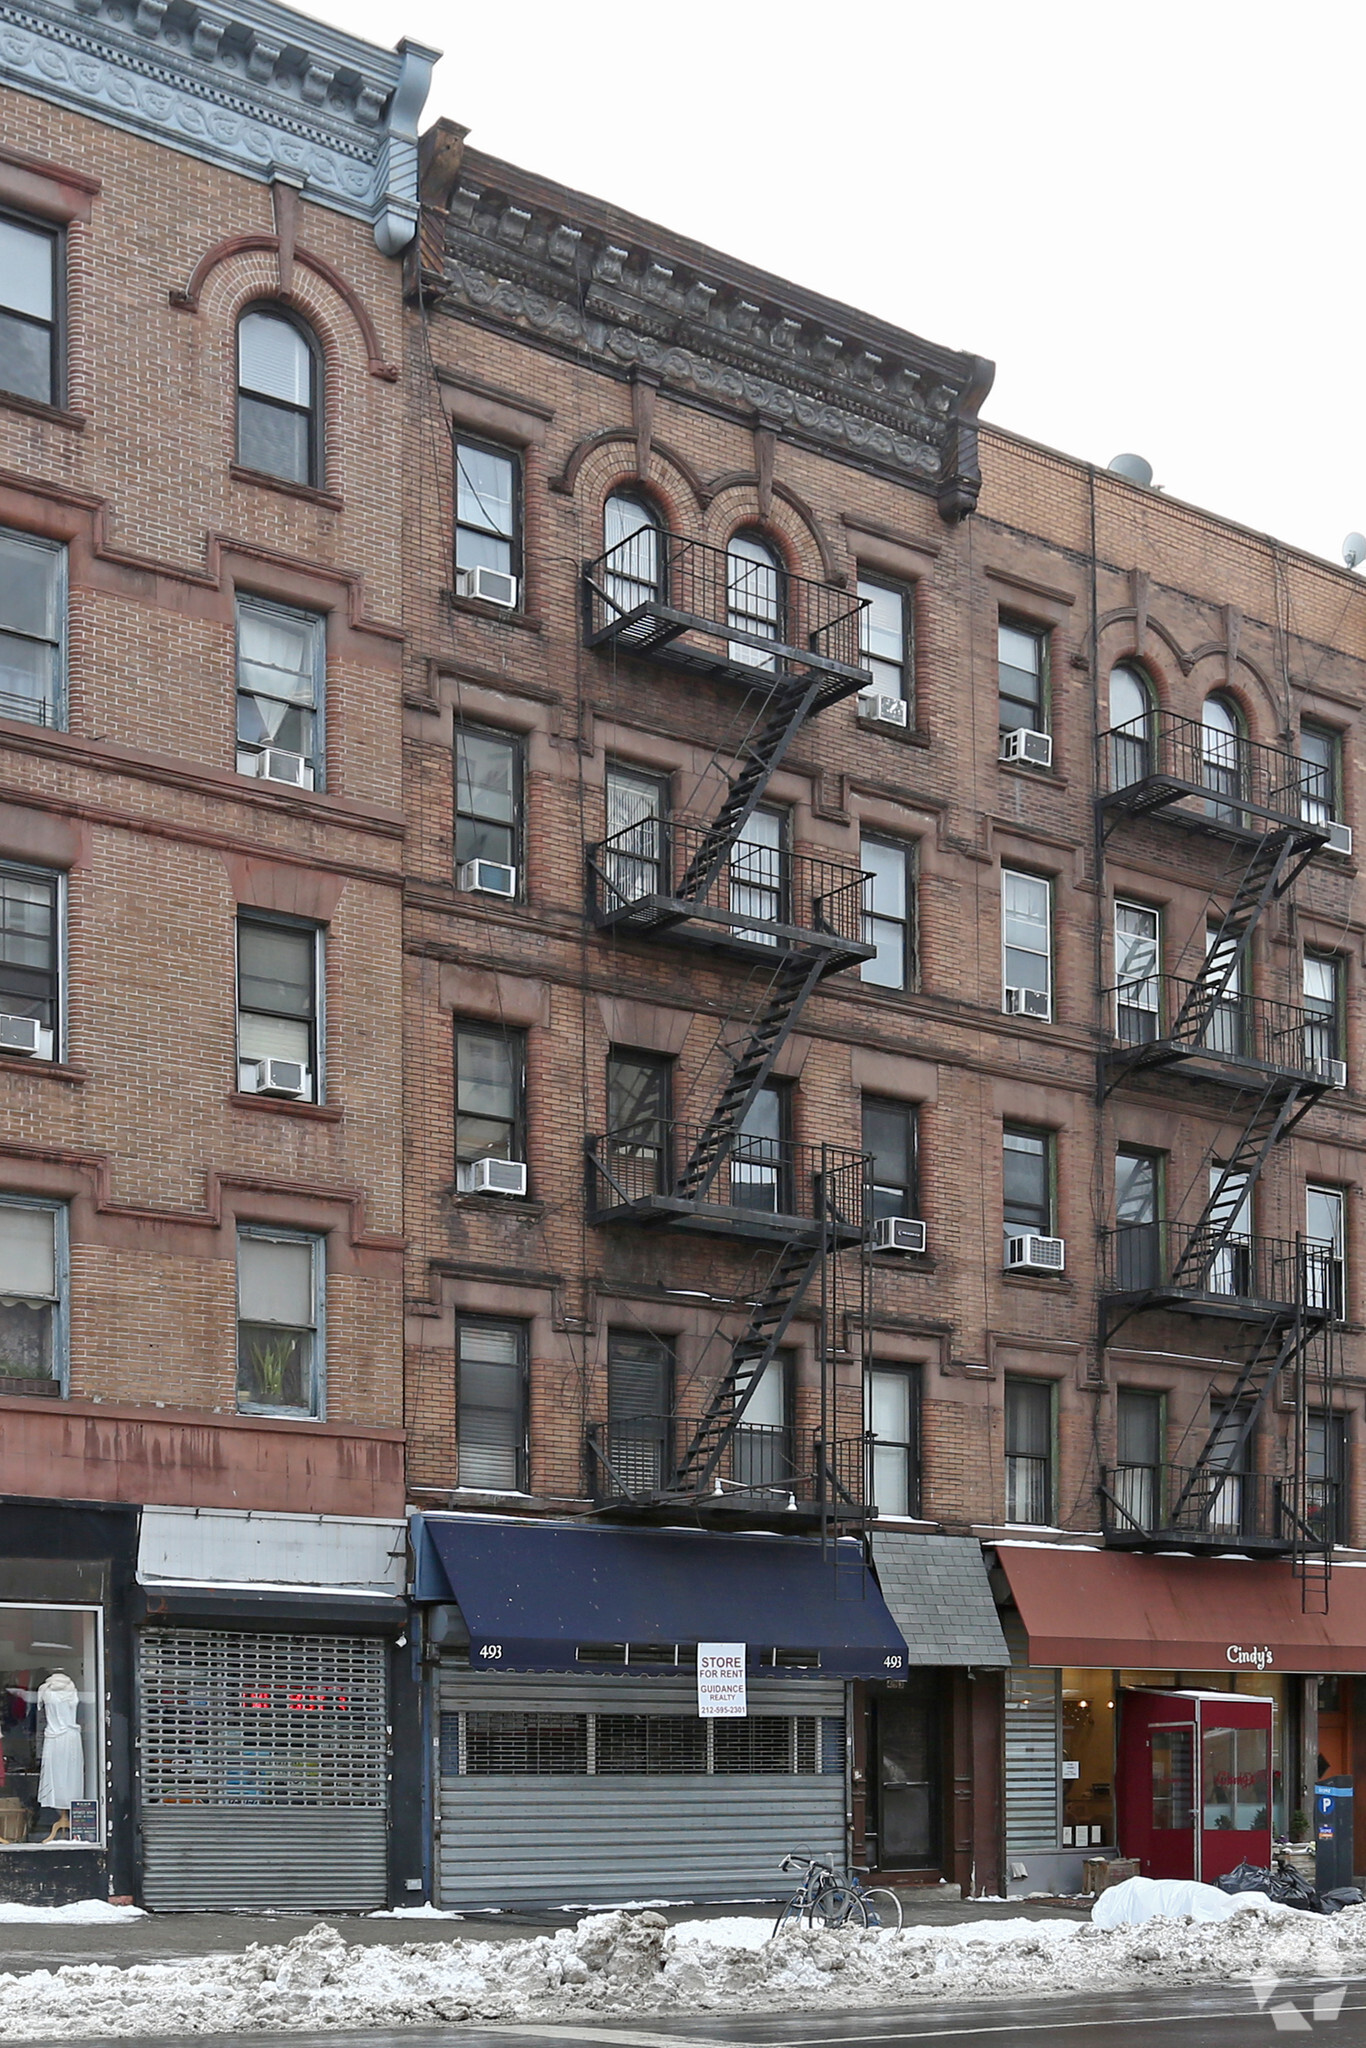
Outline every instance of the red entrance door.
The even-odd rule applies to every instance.
[[[1252,1697],[1204,1695],[1200,1702],[1201,1795],[1200,1866],[1197,1875],[1210,1884],[1242,1861],[1268,1866],[1271,1858],[1271,1763],[1272,1701]]]
[[[1224,1694],[1133,1690],[1122,1694],[1117,1794],[1121,1854],[1138,1858],[1144,1876],[1194,1878],[1210,1883],[1245,1860],[1267,1865],[1271,1855],[1270,1768],[1272,1702],[1268,1699]]]

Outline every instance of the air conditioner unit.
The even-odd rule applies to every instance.
[[[294,752],[280,749],[266,748],[256,756],[256,772],[258,777],[300,788],[312,789],[314,785],[313,769],[305,757]]]
[[[858,696],[858,715],[860,722],[891,727],[904,730],[908,724],[908,706],[902,697],[866,691]]]
[[[256,1062],[256,1093],[297,1100],[305,1098],[309,1092],[309,1071],[302,1062],[280,1058],[265,1058]]]
[[[461,864],[457,872],[457,885],[460,890],[491,894],[505,898],[515,898],[517,887],[517,869],[512,866],[477,858]]]
[[[456,594],[514,610],[518,603],[518,578],[508,573],[484,566],[469,568],[458,568],[455,573]]]
[[[40,1052],[42,1028],[37,1019],[9,1014],[0,1014],[0,1052],[30,1056],[36,1056]]]
[[[1347,1063],[1342,1059],[1327,1057],[1313,1057],[1306,1062],[1307,1070],[1314,1079],[1325,1083],[1333,1089],[1346,1089],[1348,1076]]]
[[[1051,1001],[1048,991],[1009,987],[1005,989],[1005,1010],[1007,1014],[1013,1014],[1046,1021],[1051,1018]]]
[[[487,1157],[465,1163],[459,1170],[459,1184],[462,1191],[520,1197],[525,1197],[527,1190],[527,1168],[524,1162]]]
[[[919,1220],[897,1216],[876,1219],[873,1225],[872,1246],[875,1251],[891,1251],[923,1255],[926,1249],[926,1224]]]
[[[1065,1241],[1059,1238],[1028,1234],[1006,1238],[1005,1266],[1007,1270],[1051,1274],[1063,1273],[1065,1265]]]
[[[1353,844],[1352,827],[1338,821],[1328,821],[1328,837],[1324,851],[1346,858],[1351,858]]]
[[[1022,763],[1041,768],[1051,768],[1053,743],[1050,735],[1020,728],[1001,734],[999,759],[1004,762]]]

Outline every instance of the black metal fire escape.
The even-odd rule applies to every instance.
[[[863,938],[863,871],[840,862],[757,845],[745,836],[770,780],[808,720],[872,682],[859,653],[862,602],[834,587],[788,576],[767,592],[772,631],[756,630],[748,565],[698,541],[651,531],[645,565],[640,535],[584,567],[585,633],[588,644],[692,671],[762,695],[762,708],[720,805],[709,818],[642,814],[588,849],[589,908],[598,929],[701,946],[745,960],[762,991],[709,1113],[701,1122],[647,1120],[588,1139],[589,1211],[592,1222],[712,1232],[772,1248],[772,1265],[745,1297],[749,1315],[698,1418],[668,1418],[668,1448],[657,1488],[626,1487],[612,1455],[610,1429],[599,1431],[593,1447],[609,1492],[647,1506],[734,1498],[747,1490],[732,1456],[747,1408],[815,1277],[842,1252],[865,1253],[868,1161],[862,1152],[748,1134],[745,1128],[805,1004],[822,980],[873,955]],[[824,1429],[816,1441],[813,1470],[772,1488],[787,1508],[808,1479],[824,1523],[862,1515],[861,1470],[845,1485],[834,1441]],[[831,1375],[837,1343],[832,1316],[823,1315],[821,1374]]]
[[[1120,1220],[1107,1236],[1098,1324],[1102,1349],[1132,1316],[1154,1308],[1222,1318],[1235,1327],[1225,1357],[1238,1371],[1188,1465],[1166,1467],[1140,1485],[1135,1466],[1102,1470],[1102,1517],[1109,1540],[1137,1547],[1161,1542],[1289,1554],[1307,1600],[1314,1589],[1326,1604],[1334,1506],[1306,1468],[1310,1407],[1328,1407],[1336,1359],[1337,1276],[1331,1247],[1255,1236],[1248,1227],[1252,1192],[1277,1148],[1328,1090],[1346,1082],[1340,1061],[1326,1054],[1320,1023],[1295,1004],[1251,998],[1245,991],[1252,939],[1264,917],[1330,839],[1320,806],[1306,802],[1301,766],[1292,756],[1164,715],[1101,736],[1100,846],[1125,818],[1163,816],[1175,824],[1250,850],[1244,867],[1194,978],[1180,982],[1147,962],[1138,978],[1113,988],[1116,1044],[1101,1056],[1101,1097],[1137,1074],[1162,1069],[1230,1091],[1237,1135],[1212,1170],[1207,1195],[1194,1221]],[[1288,1475],[1271,1478],[1245,1469],[1246,1454],[1261,1416],[1278,1396],[1294,1408]]]

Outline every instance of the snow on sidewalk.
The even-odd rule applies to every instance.
[[[0,1901],[0,1923],[21,1924],[93,1925],[126,1923],[147,1918],[143,1909],[130,1905],[115,1905],[103,1900],[93,1898],[55,1907],[23,1904]]]
[[[1111,1931],[1072,1921],[969,1922],[942,1929],[790,1931],[778,1940],[751,1947],[757,1923],[695,1922],[670,1931],[659,1913],[603,1913],[553,1935],[495,1944],[460,1940],[352,1947],[324,1923],[284,1944],[181,1962],[117,1967],[87,1964],[0,1978],[0,2040],[163,2034],[184,2037],[229,2031],[383,2027],[505,2020],[555,2021],[674,2014],[795,2011],[1132,1989],[1145,1986],[1244,1981],[1254,1976],[1341,1978],[1366,1971],[1365,1905],[1330,1918],[1245,1910],[1222,1924],[1156,1920]]]

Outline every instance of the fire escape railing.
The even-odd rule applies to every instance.
[[[851,1149],[816,1146],[736,1131],[721,1144],[717,1170],[700,1190],[683,1181],[683,1166],[698,1155],[711,1126],[696,1121],[648,1119],[589,1139],[591,1221],[695,1221],[707,1228],[714,1219],[739,1235],[808,1235],[829,1225],[844,1244],[861,1243],[867,1221],[868,1155]]]
[[[1120,984],[1103,992],[1112,1018],[1116,1046],[1109,1058],[1129,1071],[1190,1058],[1207,1067],[1229,1069],[1235,1085],[1245,1086],[1247,1069],[1265,1069],[1334,1087],[1346,1085],[1346,1066],[1338,1057],[1339,1041],[1336,1020],[1291,1002],[1224,991],[1206,1001],[1204,985],[1195,980],[1162,974]]]
[[[1339,1483],[1324,1477],[1310,1478],[1304,1503],[1299,1503],[1291,1476],[1251,1471],[1213,1462],[1203,1468],[1165,1463],[1150,1465],[1102,1465],[1099,1493],[1102,1530],[1110,1542],[1132,1547],[1179,1542],[1184,1546],[1218,1549],[1242,1549],[1255,1544],[1281,1553],[1307,1537],[1316,1545],[1339,1540],[1342,1497]]]
[[[1178,816],[1216,831],[1261,834],[1271,825],[1294,825],[1321,846],[1330,836],[1321,795],[1322,771],[1281,749],[1207,727],[1202,722],[1164,712],[1154,712],[1104,732],[1100,737],[1098,772],[1101,807],[1114,813],[1144,813],[1179,805]]]
[[[1118,1226],[1102,1233],[1101,1290],[1107,1295],[1153,1297],[1153,1305],[1196,1305],[1206,1312],[1244,1318],[1250,1313],[1287,1315],[1300,1311],[1320,1319],[1342,1316],[1342,1264],[1331,1244],[1308,1239],[1282,1240],[1235,1230],[1221,1237],[1209,1225],[1160,1220]]]

